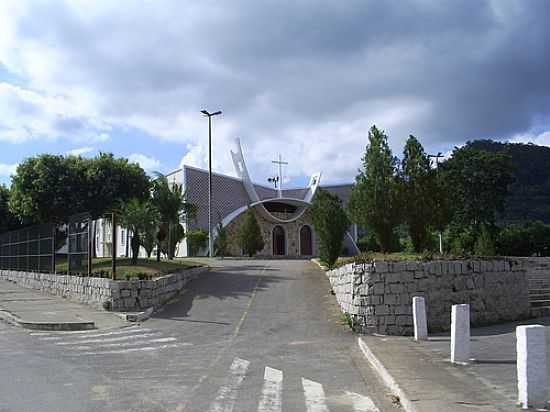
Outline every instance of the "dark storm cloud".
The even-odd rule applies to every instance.
[[[378,122],[371,114],[381,111],[391,113],[392,123],[387,130],[403,139],[409,132],[418,135],[427,146],[448,147],[474,138],[487,137],[504,139],[531,130],[535,119],[546,119],[549,107],[550,65],[550,1],[397,1],[302,1],[199,2],[186,7],[179,2],[130,3],[98,12],[91,17],[71,7],[34,6],[19,27],[21,36],[53,45],[63,51],[65,69],[60,80],[70,85],[91,87],[101,98],[100,110],[108,117],[141,116],[175,116],[183,110],[194,111],[203,107],[223,107],[236,124],[236,133],[252,130],[265,139],[273,139],[291,129],[306,129],[362,117]],[[407,117],[404,112],[422,107],[421,114]]]

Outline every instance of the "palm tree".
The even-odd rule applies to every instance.
[[[121,210],[120,222],[121,226],[131,231],[133,235],[131,240],[132,258],[132,264],[136,265],[139,252],[139,248],[148,233],[154,232],[157,227],[160,220],[160,214],[149,200],[131,199]]]
[[[180,223],[182,217],[194,217],[196,214],[196,207],[186,201],[183,186],[175,183],[169,183],[167,178],[163,175],[157,174],[157,178],[153,181],[152,198],[152,202],[159,212],[160,216],[160,222],[157,233],[157,261],[160,261],[161,244],[166,240],[168,245],[166,249],[169,259],[173,259],[174,251],[173,245],[184,237],[183,227],[176,228]],[[170,239],[175,233],[179,233],[179,239]]]

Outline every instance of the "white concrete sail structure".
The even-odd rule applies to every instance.
[[[311,202],[320,184],[321,176],[321,172],[319,172],[312,175],[309,182],[307,191],[304,200],[309,203]]]
[[[246,165],[242,151],[241,143],[239,138],[235,139],[236,152],[230,151],[237,176],[243,181],[243,184],[251,202],[252,203],[260,201],[260,197],[258,195],[250,178]]]
[[[258,212],[262,214],[267,220],[278,223],[289,223],[295,221],[301,217],[311,202],[319,185],[320,181],[321,173],[314,174],[310,179],[306,194],[304,199],[285,196],[283,191],[279,190],[277,197],[265,199],[260,199],[258,194],[248,172],[240,141],[237,137],[235,140],[236,152],[231,151],[231,154],[237,175],[242,181],[250,201],[249,205],[239,208],[228,215],[222,220],[222,225],[226,225],[248,209],[248,207],[257,207]],[[271,202],[277,202],[296,207],[296,213],[292,216],[286,219],[275,215],[269,211],[266,206]]]

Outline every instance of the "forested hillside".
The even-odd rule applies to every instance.
[[[471,147],[492,152],[499,152],[503,151],[511,155],[515,169],[514,174],[515,180],[510,189],[510,193],[506,201],[505,210],[499,219],[501,222],[516,223],[538,220],[550,224],[550,147],[540,146],[532,144],[510,143],[502,143],[489,140],[479,140],[466,143]]]

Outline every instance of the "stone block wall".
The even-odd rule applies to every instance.
[[[42,292],[98,307],[118,311],[136,311],[143,310],[152,306],[157,308],[176,296],[184,287],[187,283],[209,269],[202,267],[185,270],[150,280],[115,281],[105,278],[84,277],[15,271],[0,270],[0,280],[11,281],[23,287],[38,290]]]
[[[450,329],[451,305],[465,303],[470,304],[471,324],[475,326],[529,318],[528,279],[525,269],[518,261],[511,259],[502,260],[474,260],[462,261],[400,262],[375,261],[368,263],[349,264],[326,273],[342,309],[351,315],[358,330],[364,333],[377,333],[395,335],[409,335],[413,334],[412,301],[413,296],[424,296],[426,300],[428,327],[431,332]]]
[[[308,208],[300,218],[293,222],[280,225],[285,231],[287,256],[294,257],[300,256],[300,243],[299,236],[300,230],[303,225],[308,225],[312,231],[312,246],[313,256],[319,256],[319,246],[313,226],[311,214]],[[256,255],[261,256],[273,256],[273,228],[279,224],[269,221],[254,209],[252,209],[257,219],[262,231],[262,235],[264,242],[264,248]],[[242,253],[236,240],[236,233],[244,221],[245,214],[243,213],[228,225],[226,229],[229,242],[229,256],[241,256]]]

